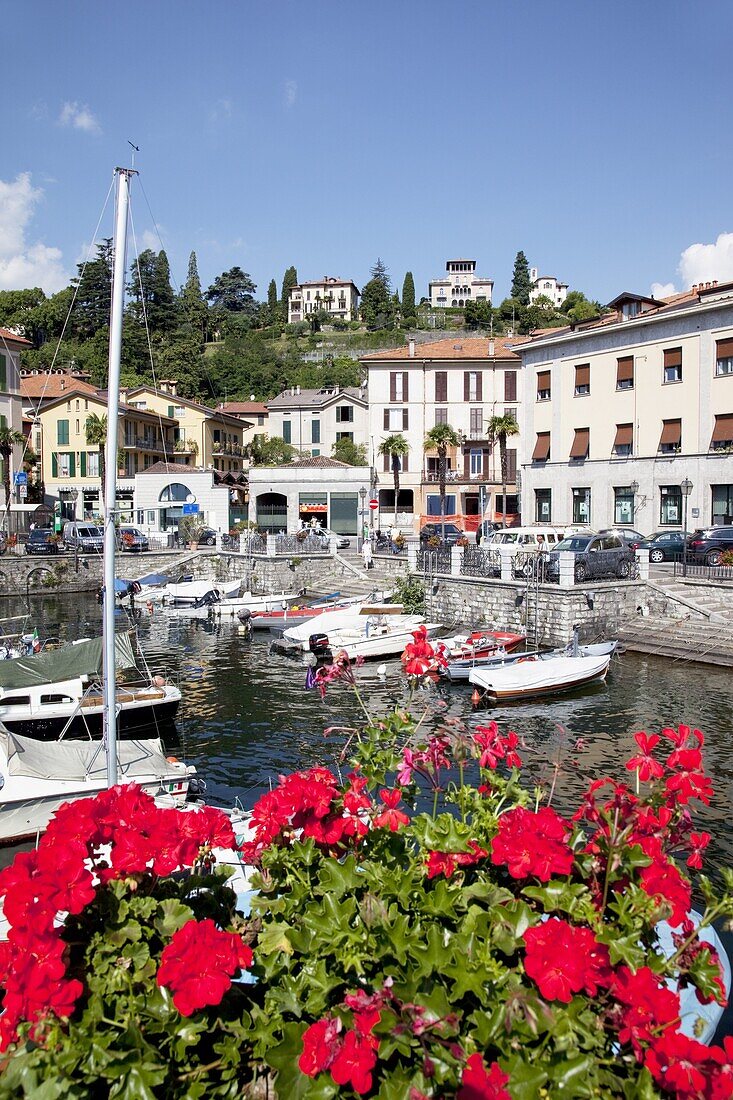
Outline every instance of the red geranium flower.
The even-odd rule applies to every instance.
[[[219,1004],[224,994],[231,987],[231,977],[252,962],[252,950],[242,942],[240,935],[219,930],[212,919],[200,921],[191,920],[175,933],[163,951],[157,977],[157,984],[171,989],[175,1006],[182,1015],[189,1016],[200,1007]]]
[[[651,779],[661,777],[664,773],[664,769],[660,763],[651,756],[652,751],[660,741],[660,737],[656,734],[648,735],[644,732],[638,732],[633,736],[641,750],[639,754],[629,759],[626,764],[627,770],[638,771],[639,779],[643,782],[647,782]]]
[[[391,790],[381,790],[378,795],[387,808],[374,818],[374,825],[379,828],[386,827],[391,831],[397,831],[401,826],[409,823],[410,819],[408,815],[396,808],[402,797],[398,789]]]
[[[457,1093],[456,1100],[511,1100],[510,1093],[503,1087],[510,1082],[508,1075],[504,1074],[496,1061],[487,1068],[480,1053],[474,1053],[469,1058],[463,1069],[460,1088]]]
[[[372,1071],[377,1062],[375,1050],[378,1042],[371,1036],[364,1036],[354,1031],[348,1031],[340,1048],[330,1068],[331,1077],[339,1085],[351,1085],[355,1092],[362,1094],[369,1092],[372,1086]]]
[[[298,1065],[302,1072],[309,1076],[315,1076],[319,1073],[330,1068],[340,1048],[341,1042],[339,1035],[343,1025],[339,1018],[324,1018],[309,1026],[303,1034],[303,1051],[300,1055]]]
[[[597,941],[592,931],[588,928],[574,926],[561,919],[552,918],[541,924],[528,928],[523,935],[526,947],[524,970],[537,984],[544,998],[569,1003],[573,994],[583,990],[593,997],[600,986],[607,984],[612,974],[607,947]]]
[[[568,874],[573,865],[574,855],[566,840],[571,827],[550,807],[543,807],[537,813],[518,807],[501,815],[499,822],[499,832],[492,842],[491,858],[495,865],[505,864],[511,877],[518,879],[533,875],[546,882],[555,874]]]
[[[657,1034],[663,1029],[679,1022],[679,994],[669,988],[646,966],[641,967],[635,972],[625,965],[620,965],[614,973],[610,985],[611,994],[623,1007],[621,1018],[623,1026],[619,1029],[619,1038],[622,1043],[631,1042],[638,1057],[642,1049],[639,1043],[649,1041],[653,1033]]]
[[[655,1080],[680,1100],[693,1100],[704,1095],[708,1076],[701,1067],[710,1059],[711,1053],[708,1047],[678,1031],[668,1029],[659,1037],[654,1039],[652,1047],[646,1051],[645,1063]]]

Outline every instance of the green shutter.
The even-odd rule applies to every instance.
[[[52,460],[52,478],[58,478],[58,458],[56,452],[52,452],[51,458]]]
[[[7,428],[7,417],[4,415],[0,415],[0,428]]]
[[[7,366],[6,357],[4,354],[0,354],[0,390],[5,391],[7,388]]]
[[[69,420],[59,420],[57,423],[57,445],[68,445],[69,441]]]
[[[174,412],[175,410],[173,405],[169,405],[168,408],[168,417],[170,418],[174,418]]]
[[[69,476],[73,478],[75,475],[75,453],[70,451],[69,458]]]
[[[80,454],[80,475],[82,478],[86,477],[87,471],[87,453],[83,450]]]

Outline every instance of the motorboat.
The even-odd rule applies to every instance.
[[[238,579],[233,581],[195,580],[189,580],[178,583],[167,583],[162,596],[163,605],[170,603],[196,605],[209,600],[212,604],[238,596],[241,588],[242,581]]]
[[[440,629],[440,624],[426,622],[424,616],[404,614],[401,605],[387,605],[364,603],[357,611],[353,608],[325,612],[317,619],[315,632],[312,623],[302,623],[284,630],[283,638],[273,641],[273,648],[280,652],[290,653],[311,652],[320,658],[345,650],[350,660],[383,658],[400,654],[412,639],[412,633],[424,624],[430,636]]]
[[[212,604],[212,614],[218,618],[238,618],[241,612],[249,610],[251,612],[266,612],[284,609],[296,603],[303,598],[302,592],[258,594],[248,592],[241,595],[231,596]]]
[[[444,658],[447,662],[445,673],[452,679],[468,679],[468,673],[472,667],[481,667],[486,661],[495,657],[503,657],[510,653],[525,641],[525,635],[510,632],[477,630],[467,634],[461,634],[441,640]]]
[[[0,729],[15,735],[36,740],[99,739],[102,733],[103,699],[101,683],[102,669],[102,638],[84,640],[28,657],[0,663]],[[153,676],[144,664],[140,667],[128,633],[115,634],[115,661],[122,678],[116,685],[115,699],[120,736],[127,738],[137,737],[143,730],[153,730],[172,721],[181,702],[181,691],[160,676]]]
[[[469,670],[468,681],[481,689],[486,700],[493,703],[534,698],[540,696],[559,694],[581,686],[605,679],[611,658],[611,653],[568,654],[555,652],[547,654],[538,653],[519,655],[515,661]]]
[[[259,610],[251,611],[247,608],[241,610],[237,616],[241,623],[253,630],[284,630],[294,625],[303,624],[330,611],[354,610],[355,606],[366,602],[362,596],[347,598],[341,598],[337,591],[317,602],[303,606],[295,604],[270,610]]]
[[[470,672],[474,667],[479,669],[501,667],[523,661],[530,657],[538,656],[544,660],[556,656],[592,656],[613,655],[619,646],[616,640],[599,643],[578,645],[576,650],[572,643],[566,647],[539,652],[510,652],[501,646],[492,653],[478,657],[471,661],[449,659],[446,667],[443,671],[446,676],[453,681],[468,681]]]

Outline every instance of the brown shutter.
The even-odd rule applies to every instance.
[[[402,473],[408,471],[408,453],[400,457],[400,465]]]
[[[544,391],[549,391],[551,388],[551,373],[548,369],[547,371],[541,371],[537,373],[537,392]]]
[[[489,475],[489,467],[490,451],[487,449],[483,449],[482,456],[482,473],[484,479],[488,479]]]
[[[733,358],[733,338],[730,338],[716,341],[716,358],[719,359]]]
[[[386,432],[390,430],[390,420],[389,409],[385,407],[384,411],[383,422],[383,428]]]
[[[409,399],[409,377],[408,372],[403,372],[402,377],[402,384],[403,388],[402,393],[402,400],[406,403]]]
[[[464,477],[467,481],[470,477],[470,453],[467,449],[464,452]]]
[[[517,453],[516,449],[507,449],[506,453],[507,465],[507,480],[513,483],[516,479],[517,465]]]
[[[476,401],[483,401],[482,390],[483,372],[479,370],[476,374]]]
[[[576,388],[585,385],[590,385],[590,364],[583,364],[575,367],[575,384]]]
[[[504,400],[508,402],[514,402],[517,398],[517,380],[516,371],[506,371],[504,377]]]
[[[390,402],[396,402],[396,373],[391,371],[390,376]]]
[[[537,434],[536,444],[532,456],[532,461],[547,461],[550,454],[550,432],[541,432]]]
[[[384,453],[384,472],[386,473],[390,472],[391,462],[391,457],[388,453]]]
[[[442,371],[435,374],[435,402],[447,402],[447,372]]]
[[[733,414],[719,414],[715,416],[715,423],[712,435],[711,442],[728,442],[733,441]]]
[[[468,402],[470,393],[470,376],[469,372],[464,372],[464,402]]]
[[[625,356],[617,359],[617,382],[628,381],[633,381],[634,375],[634,356]]]
[[[677,367],[682,365],[682,348],[664,349],[663,355],[665,368],[672,367]]]
[[[677,445],[681,444],[681,420],[678,419],[674,420],[663,420],[663,428],[660,439],[660,444]]]
[[[407,408],[402,408],[402,430],[407,432],[409,424],[409,412]]]
[[[633,442],[633,424],[623,424],[618,425],[614,442],[614,447],[625,446],[630,446]]]
[[[589,428],[584,428],[580,429],[575,429],[575,435],[569,458],[586,458],[589,450]]]

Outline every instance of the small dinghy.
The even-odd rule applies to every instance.
[[[611,653],[572,656],[563,654],[538,654],[526,655],[508,664],[473,669],[469,673],[468,680],[483,691],[485,699],[493,703],[529,699],[541,696],[558,694],[588,684],[605,679],[611,658]]]

